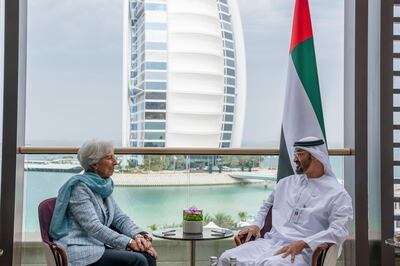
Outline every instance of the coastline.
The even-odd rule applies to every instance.
[[[271,182],[258,179],[248,179],[234,178],[230,176],[231,172],[215,173],[201,173],[175,172],[159,172],[155,173],[146,174],[140,173],[114,173],[113,177],[114,185],[119,186],[151,187],[158,186],[196,186],[219,185],[246,184],[263,183],[269,186]],[[271,172],[265,172],[266,175],[271,175]],[[254,172],[257,173],[261,172]]]

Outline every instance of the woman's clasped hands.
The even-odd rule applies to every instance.
[[[138,234],[129,242],[129,246],[131,250],[138,251],[146,252],[148,253],[155,258],[157,258],[157,253],[155,249],[152,245],[152,241],[151,237],[145,237],[139,234]]]

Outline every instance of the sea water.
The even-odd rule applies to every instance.
[[[263,202],[268,197],[272,190],[265,187],[263,183],[253,184],[218,185],[202,186],[130,187],[115,187],[113,194],[116,201],[123,211],[127,213],[139,226],[146,230],[153,224],[158,228],[174,225],[179,225],[182,221],[182,209],[194,206],[203,210],[204,214],[214,215],[218,213],[222,213],[230,216],[235,221],[239,221],[238,212],[245,212],[250,216],[254,216]],[[64,184],[66,180],[74,174],[62,172],[48,172],[26,171],[24,185],[25,189],[24,196],[24,232],[39,232],[37,209],[40,202],[47,198],[56,196],[59,188]],[[339,180],[343,179],[343,157],[331,157],[331,161],[333,169]]]
[[[271,189],[265,188],[262,183],[253,185],[229,185],[207,186],[192,186],[188,187],[184,186],[150,187],[115,187],[113,195],[120,208],[126,213],[140,226],[145,230],[151,225],[155,225],[159,228],[166,226],[180,224],[182,221],[182,210],[191,206],[195,206],[200,209],[203,209],[204,214],[214,215],[218,213],[223,213],[231,216],[234,221],[239,220],[238,213],[244,211],[250,215],[254,215],[262,203],[268,196],[271,192]],[[69,173],[51,172],[38,172],[25,172],[25,186],[24,231],[29,232],[39,232],[37,208],[41,201],[47,198],[56,196],[58,190],[65,181],[74,174]]]

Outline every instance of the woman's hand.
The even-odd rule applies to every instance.
[[[139,249],[139,251],[147,251],[152,245],[150,241],[145,239],[142,235],[136,235],[134,238],[134,240],[136,243]]]
[[[155,249],[152,245],[152,241],[151,237],[148,237],[140,235],[136,235],[130,242],[129,245],[130,249],[136,251],[144,251],[148,253],[155,258],[157,258],[157,253]]]
[[[156,259],[157,259],[157,253],[154,247],[153,246],[149,248],[146,252],[147,252]]]
[[[134,251],[141,251],[139,245],[138,247],[138,243],[133,239],[132,238],[129,242],[129,244],[128,244],[130,249]]]
[[[150,234],[144,234],[143,237],[147,240],[151,242],[152,242],[152,236],[151,238]]]

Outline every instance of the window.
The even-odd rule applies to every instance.
[[[226,70],[225,68],[225,73],[230,76],[235,76],[235,70],[227,68]]]
[[[229,122],[233,122],[233,115],[225,115],[225,121]]]
[[[232,131],[232,129],[233,125],[231,124],[224,124],[223,129],[223,131]]]
[[[146,80],[166,80],[166,72],[153,72],[147,71],[146,73],[145,71],[145,76]]]
[[[231,20],[230,16],[222,13],[220,15],[222,19],[228,22],[231,22]]]
[[[135,141],[131,141],[131,146],[133,147],[137,147],[137,142]]]
[[[232,27],[230,23],[223,22],[222,24],[221,22],[222,28],[222,29],[232,32]]]
[[[225,63],[226,65],[231,67],[235,67],[235,61],[230,59],[225,59]]]
[[[152,120],[165,120],[166,116],[166,114],[164,113],[150,112],[146,112],[145,115],[145,119]]]
[[[149,22],[145,23],[145,29],[148,30],[167,30],[167,25],[168,24],[164,23]]]
[[[234,45],[233,42],[226,40],[223,42],[225,43],[225,47],[232,49],[234,49]]]
[[[234,111],[234,106],[225,106],[224,108],[225,110],[224,111],[229,113],[233,113]]]
[[[165,62],[146,62],[145,64],[145,68],[148,69],[154,69],[161,70],[165,70],[167,65]]]
[[[233,37],[232,33],[231,33],[224,31],[223,32],[223,37],[227,39],[232,40],[233,38]]]
[[[235,103],[235,97],[231,96],[226,96],[225,99],[226,104],[227,103],[231,103],[231,104]]]
[[[162,42],[145,42],[145,49],[148,50],[166,50],[167,48],[167,44]]]
[[[229,148],[230,147],[230,143],[228,142],[222,142],[221,145],[222,148]]]
[[[28,5],[30,35],[28,39],[27,70],[26,143],[33,146],[75,146],[90,138],[110,139],[118,146],[127,141],[121,141],[121,132],[126,129],[136,131],[130,142],[133,146],[164,147],[166,135],[165,131],[167,111],[153,111],[166,109],[168,83],[160,81],[166,80],[168,42],[146,38],[148,32],[159,34],[167,30],[167,24],[159,20],[153,22],[144,19],[159,15],[163,17],[166,13],[168,1],[157,0],[158,3],[147,1],[138,1],[139,12],[134,20],[127,19],[126,26],[133,25],[127,35],[132,34],[131,45],[126,44],[127,48],[138,49],[138,53],[126,54],[127,65],[132,65],[131,72],[124,73],[128,79],[136,77],[141,80],[129,80],[132,84],[131,91],[135,93],[137,105],[130,108],[135,114],[129,117],[133,124],[121,126],[121,115],[122,93],[126,89],[121,82],[122,28],[122,23],[115,23],[121,16],[121,10],[110,1],[100,4],[92,1],[72,1],[78,5],[70,9],[74,4],[56,7],[58,2],[40,1],[46,8],[38,9],[39,5]],[[288,52],[294,1],[270,5],[267,13],[261,1],[238,0],[246,51],[246,114],[243,129],[243,146],[265,147],[264,143],[271,143],[271,147],[279,146],[279,133],[288,62]],[[343,62],[343,40],[342,7],[344,0],[338,1],[323,0],[324,4],[310,3],[315,39],[321,90],[325,107],[333,104],[335,108],[324,108],[325,122],[327,126],[327,138],[331,147],[341,147],[342,118]],[[202,6],[220,5],[222,21],[214,21],[224,32],[225,61],[226,75],[231,77],[238,76],[243,67],[235,57],[241,54],[241,44],[231,41],[238,36],[230,21],[228,0],[217,0]],[[216,128],[229,134],[219,133],[219,147],[230,147],[230,140],[235,129],[233,112],[239,109],[232,106],[242,94],[239,80],[227,79],[225,85],[225,115]],[[169,158],[170,165],[165,171],[184,170],[187,165],[178,159],[174,167],[173,158]],[[156,188],[147,194],[149,200],[155,195],[178,195],[178,193],[164,194],[169,188]],[[265,190],[263,186],[259,190],[260,194],[247,206],[255,206],[265,198]],[[107,122],[108,129],[104,130],[101,125],[85,118],[99,116]],[[26,183],[27,203],[38,203],[28,197],[36,192]],[[162,220],[169,225],[181,222],[175,211],[169,211],[176,219]],[[41,173],[28,172],[26,180],[36,182]],[[62,178],[54,178],[54,173],[49,173],[49,180],[59,182],[71,174],[59,173]],[[202,84],[212,81],[213,77],[199,81],[196,88],[202,88]],[[136,193],[121,193],[124,188],[116,188],[116,194],[132,196]],[[118,200],[130,207],[131,197]],[[238,211],[245,209],[236,209],[229,214],[236,220]],[[157,217],[150,223],[138,221],[146,227],[153,223],[158,223]],[[245,186],[235,186],[240,197]],[[38,221],[27,216],[27,226]],[[400,78],[395,77],[395,87],[400,89]],[[267,117],[268,123],[260,123],[259,116]],[[330,3],[334,8],[324,10],[325,3]],[[56,194],[57,189],[50,191],[42,197]],[[73,12],[77,10],[96,10],[96,12]],[[176,203],[186,201],[171,196]],[[140,188],[128,188],[140,192],[146,189]],[[202,99],[211,98],[211,95],[200,95]],[[136,10],[136,3],[131,3],[131,8]],[[150,217],[153,211],[140,217]],[[250,215],[257,210],[246,210]],[[400,177],[400,168],[394,172]],[[34,210],[27,205],[27,212]],[[145,133],[152,139],[144,139]],[[195,166],[202,170],[205,165]],[[211,193],[218,196],[225,193]],[[216,45],[222,46],[221,39]],[[231,168],[239,169],[237,164]],[[248,191],[253,198],[254,192]],[[191,84],[182,82],[182,86]],[[400,52],[400,45],[395,45]],[[34,231],[32,226],[27,231]],[[0,21],[5,17],[0,15]]]
[[[165,145],[165,143],[163,142],[145,142],[144,145],[144,147],[164,147]]]
[[[163,132],[145,132],[145,139],[149,139],[156,140],[160,139],[161,140],[165,139],[165,133]]]
[[[148,109],[152,109],[165,110],[166,106],[166,103],[164,102],[146,102],[145,108]]]
[[[165,122],[146,122],[145,125],[145,129],[148,130],[164,130],[165,128]]]
[[[231,138],[231,133],[223,133],[223,140],[230,140]]]
[[[233,78],[228,78],[230,77],[226,78],[226,83],[230,85],[235,85],[235,79]]]
[[[166,82],[145,82],[145,89],[148,90],[166,90]]]
[[[226,87],[226,93],[229,94],[235,94],[235,88],[233,87]]]
[[[229,14],[229,8],[225,5],[219,5],[220,10],[228,14]]]
[[[165,100],[166,98],[166,93],[162,92],[146,92],[146,99],[152,99],[161,100]]]
[[[224,54],[225,56],[230,58],[234,58],[234,52],[229,50],[224,50]]]
[[[145,3],[145,8],[146,10],[159,11],[164,11],[166,10],[166,6],[165,4],[153,3]]]

